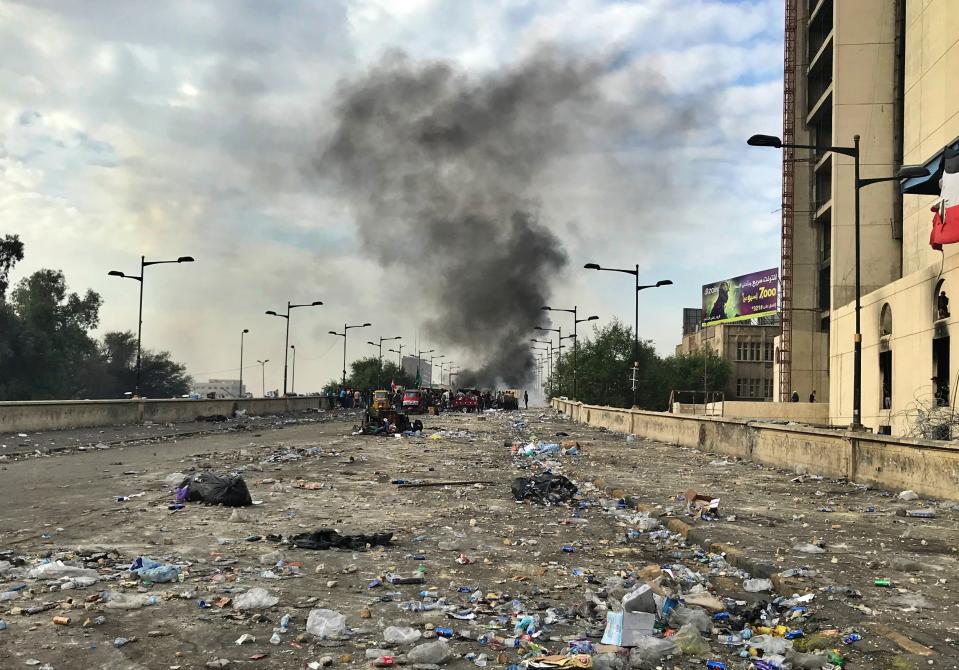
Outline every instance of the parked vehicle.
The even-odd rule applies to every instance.
[[[477,412],[479,404],[479,392],[475,389],[460,389],[453,397],[451,403],[451,407],[454,411],[471,412]]]
[[[417,414],[422,414],[428,411],[429,400],[426,392],[420,389],[408,389],[404,392],[403,399],[403,410],[410,413]]]

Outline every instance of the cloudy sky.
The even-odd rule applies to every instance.
[[[297,346],[297,391],[316,390],[342,368],[341,340],[326,334],[346,322],[375,324],[351,341],[351,357],[373,353],[366,339],[400,334],[411,348],[415,338],[432,349],[424,323],[443,316],[431,305],[417,305],[415,292],[362,243],[356,222],[357,202],[315,170],[337,125],[337,101],[345,86],[403,54],[414,63],[444,61],[470,81],[497,76],[546,47],[573,60],[602,63],[596,90],[633,121],[616,139],[585,129],[568,153],[537,169],[521,195],[538,203],[537,218],[562,241],[570,262],[544,286],[551,304],[632,320],[630,277],[581,270],[585,261],[626,268],[639,262],[644,282],[670,277],[676,285],[642,293],[640,334],[668,354],[681,338],[681,307],[699,305],[701,284],[778,265],[779,155],[744,146],[747,135],[781,129],[781,0],[364,0],[169,2],[0,0],[0,233],[19,233],[27,248],[13,280],[44,267],[64,269],[71,290],[95,289],[104,297],[101,331],[136,328],[137,284],[105,276],[109,269],[136,272],[138,258],[197,257],[195,264],[148,268],[144,314],[144,346],[171,351],[197,379],[236,377],[240,330],[248,327],[245,376],[259,393],[258,359],[268,358],[267,389],[282,385],[283,322],[262,313],[293,302],[325,301],[325,307],[295,311],[291,339]],[[442,352],[463,365],[480,364],[469,348],[447,343]],[[438,282],[427,265],[407,270]],[[680,115],[683,128],[665,130]]]

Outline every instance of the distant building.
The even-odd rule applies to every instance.
[[[192,392],[200,396],[201,400],[207,398],[209,394],[213,393],[217,399],[241,398],[245,396],[245,385],[241,389],[239,380],[221,379],[210,379],[206,382],[195,382]]]
[[[688,332],[687,313],[698,311],[701,316],[702,311],[686,308],[684,312],[684,334],[681,342],[676,348],[676,355],[697,353],[706,348],[730,363],[731,372],[725,388],[707,390],[712,391],[723,391],[725,400],[762,401],[772,401],[774,393],[774,340],[781,330],[774,316],[772,325],[763,325],[741,322],[709,326]],[[700,389],[675,389],[697,391],[702,390],[700,382]],[[768,321],[767,316],[754,321]]]
[[[703,310],[700,308],[683,308],[683,336],[699,331],[701,328],[703,314]]]
[[[424,359],[419,359],[415,356],[403,356],[402,363],[402,367],[405,372],[415,379],[418,369],[419,371],[422,385],[427,386],[431,384],[431,366],[428,358]]]

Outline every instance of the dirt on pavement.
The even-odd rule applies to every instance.
[[[791,641],[795,648],[837,650],[849,668],[955,668],[959,657],[958,512],[952,504],[897,498],[896,494],[642,440],[573,424],[549,409],[426,417],[424,436],[403,438],[351,435],[356,413],[306,425],[280,425],[0,463],[0,620],[0,668],[180,668],[233,667],[306,668],[311,663],[368,668],[367,650],[378,649],[404,663],[412,645],[383,643],[387,626],[413,627],[420,635],[413,647],[431,643],[443,627],[454,630],[443,665],[504,667],[538,655],[590,649],[594,667],[703,667],[708,658],[745,669],[744,646],[723,644],[720,635],[738,635],[746,624],[780,624],[804,635]],[[635,652],[600,646],[608,611],[621,610],[620,598],[648,579],[659,592],[711,605],[703,641],[682,639],[687,652],[647,661]],[[257,504],[240,510],[192,503],[173,511],[169,475],[207,470],[242,473]],[[547,469],[571,478],[581,491],[570,504],[550,506],[513,500],[511,480]],[[326,526],[346,534],[393,532],[390,547],[320,551],[294,548],[282,538]],[[97,583],[61,591],[65,579],[29,576],[39,565],[55,560],[96,571]],[[147,584],[127,569],[141,555],[180,568],[179,581]],[[318,608],[345,614],[346,630],[324,640],[306,632],[307,617]],[[691,517],[683,497],[689,489],[721,501],[713,521]],[[279,602],[263,609],[239,610],[232,603],[252,588],[263,588]],[[142,597],[143,606],[130,610],[111,607],[110,593]],[[771,577],[773,590],[746,592],[746,577]],[[517,649],[478,637],[519,638],[525,630],[531,634]],[[390,574],[423,578],[423,584],[390,585]],[[397,481],[421,483],[476,481],[486,483],[403,487]],[[899,517],[906,510],[926,509],[934,518]],[[668,615],[661,621],[675,631],[677,621]],[[276,630],[289,613],[288,631]],[[27,613],[52,602],[54,609]],[[235,644],[245,633],[255,640]]]

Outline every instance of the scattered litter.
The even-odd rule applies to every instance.
[[[346,549],[361,551],[373,546],[389,546],[393,536],[391,532],[380,533],[369,535],[340,535],[335,529],[327,528],[321,528],[310,533],[303,533],[289,537],[290,543],[299,548],[315,550]]]
[[[233,603],[233,608],[237,610],[264,609],[274,606],[279,602],[279,598],[269,593],[266,589],[259,587],[255,587],[234,598]]]
[[[343,634],[346,628],[346,617],[342,614],[334,610],[324,609],[312,609],[309,614],[306,626],[306,632],[320,639],[336,638]]]

